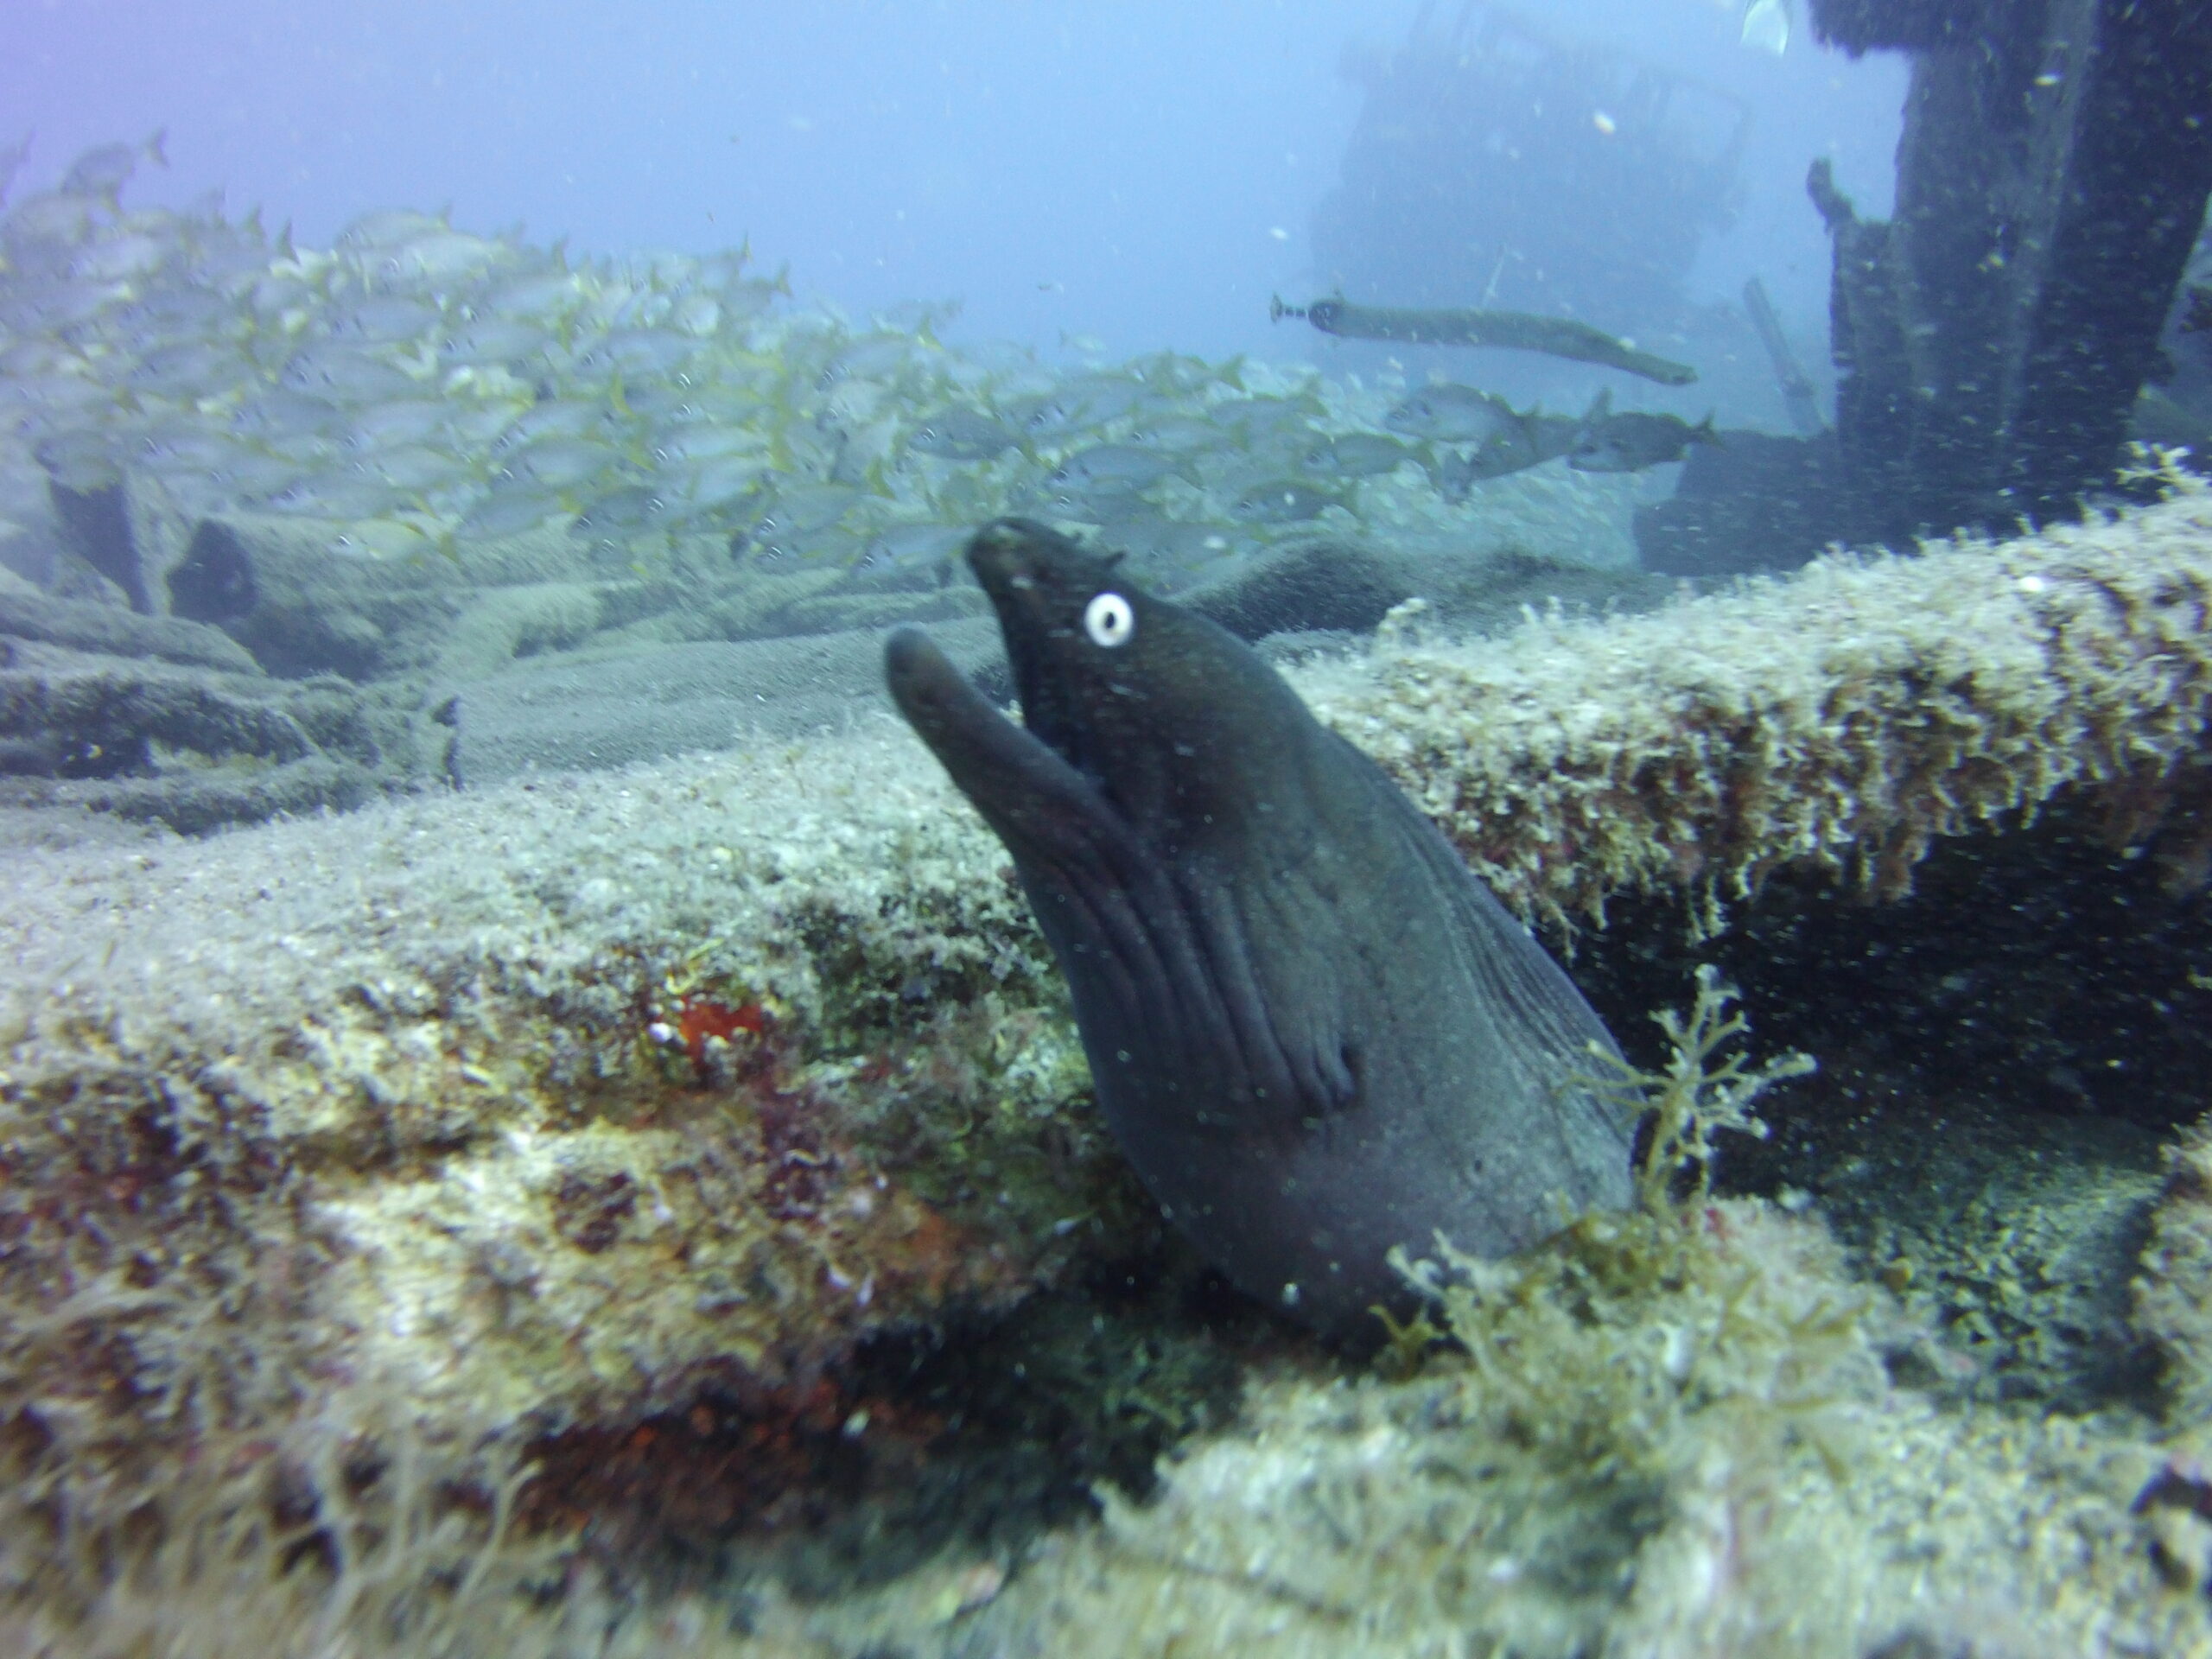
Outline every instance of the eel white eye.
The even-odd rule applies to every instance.
[[[1115,592],[1104,591],[1093,596],[1085,608],[1084,618],[1085,630],[1091,641],[1101,647],[1112,648],[1126,644],[1134,633],[1135,618],[1128,599]]]

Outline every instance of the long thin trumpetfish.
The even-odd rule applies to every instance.
[[[1405,343],[1496,346],[1529,351],[1613,367],[1669,385],[1688,385],[1698,378],[1695,369],[1636,349],[1626,341],[1574,320],[1497,309],[1424,309],[1357,305],[1337,296],[1317,301],[1303,308],[1288,306],[1277,297],[1271,300],[1270,318],[1303,317],[1321,331],[1338,336]]]

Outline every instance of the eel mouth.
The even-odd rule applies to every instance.
[[[1101,811],[1111,807],[1087,758],[1097,744],[1084,711],[1087,679],[1081,665],[1070,660],[1077,617],[1093,592],[1110,581],[1122,556],[1094,553],[1044,524],[1019,518],[1001,518],[982,524],[968,543],[965,558],[995,610],[1023,722],[1012,724],[915,629],[903,628],[893,632],[886,645],[886,679],[897,705],[971,799],[990,817],[992,804],[1011,805],[1001,789],[1009,783],[1033,791],[1056,767],[1070,775],[1052,786],[1055,791],[1073,781],[1087,781]]]
[[[1007,739],[991,731],[998,726],[1041,748],[1046,747],[1007,720],[918,627],[903,626],[893,632],[885,645],[886,683],[900,712],[964,790],[972,794],[968,779],[954,761],[954,755],[1007,744]]]
[[[977,579],[995,605],[1009,602],[1016,593],[1035,593],[1039,560],[1037,550],[1040,537],[1050,533],[1039,526],[1020,519],[1001,518],[987,523],[970,538],[966,556]]]
[[[1017,518],[1002,518],[986,524],[972,537],[965,554],[972,572],[994,607],[1027,731],[1078,770],[1096,778],[1097,769],[1086,763],[1096,743],[1084,709],[1084,671],[1070,654],[1077,645],[1077,620],[1094,593],[1113,581],[1120,555],[1094,553],[1040,523]]]
[[[1095,855],[1101,843],[1126,844],[1132,838],[1098,789],[1049,743],[1005,717],[920,629],[903,626],[891,633],[884,647],[887,684],[899,710],[955,782],[1015,855],[1056,865]]]

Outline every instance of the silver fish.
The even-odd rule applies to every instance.
[[[162,239],[146,234],[114,234],[99,238],[85,247],[72,263],[73,274],[86,281],[96,283],[127,281],[143,277],[158,270],[175,256],[176,249]]]
[[[914,338],[902,334],[864,340],[842,353],[827,365],[817,378],[817,384],[824,387],[846,379],[883,379],[895,377],[906,368],[921,347]]]
[[[1214,417],[1232,426],[1248,443],[1279,437],[1293,436],[1305,442],[1313,431],[1312,422],[1326,412],[1324,406],[1315,398],[1259,396],[1224,402],[1214,406]]]
[[[474,276],[516,256],[510,244],[445,228],[406,241],[389,250],[377,264],[375,274],[378,281],[388,286],[422,283],[439,285]]]
[[[343,413],[334,404],[288,388],[274,387],[262,390],[257,396],[241,404],[232,417],[232,428],[242,435],[265,439],[325,435],[335,429],[343,419]]]
[[[1694,425],[1672,415],[1630,412],[1605,416],[1588,427],[1567,458],[1571,469],[1592,473],[1626,473],[1681,460],[1691,444],[1721,445],[1711,416]]]
[[[690,360],[700,349],[700,342],[687,337],[645,330],[627,330],[605,337],[576,354],[575,367],[581,372],[594,375],[664,374]]]
[[[671,308],[668,321],[670,325],[690,335],[702,339],[713,336],[719,331],[724,313],[721,302],[711,295],[692,294],[681,298]]]
[[[415,397],[423,390],[422,383],[385,359],[346,345],[330,343],[308,347],[295,355],[281,372],[281,383],[288,387],[342,402],[363,403],[377,399]]]
[[[238,331],[249,325],[235,302],[217,292],[196,286],[180,289],[162,289],[147,294],[116,315],[116,327],[150,341]]]
[[[353,219],[334,239],[340,249],[373,250],[397,247],[415,239],[443,232],[450,228],[445,214],[433,215],[410,209],[372,210]]]
[[[1389,474],[1406,462],[1421,461],[1421,452],[1382,434],[1355,432],[1325,439],[1306,452],[1301,461],[1307,470],[1345,477],[1375,476]]]
[[[165,474],[211,471],[226,465],[242,448],[234,439],[219,431],[211,431],[194,422],[182,419],[160,422],[143,430],[136,447],[137,461]]]
[[[194,398],[218,394],[257,377],[254,365],[232,346],[226,341],[190,340],[156,349],[142,359],[124,378],[133,390],[165,397]]]
[[[1338,498],[1296,480],[1274,480],[1249,488],[1230,508],[1233,515],[1243,522],[1257,524],[1284,524],[1311,520],[1330,506],[1342,505]]]
[[[1112,491],[1140,492],[1176,469],[1174,458],[1128,444],[1106,444],[1089,447],[1072,454],[1053,471],[1048,481],[1059,488],[1080,492]]]
[[[378,451],[365,458],[359,465],[364,473],[400,492],[411,494],[452,486],[466,476],[465,464],[450,451],[420,443],[403,445]]]
[[[501,319],[540,321],[567,315],[582,306],[586,295],[575,274],[558,269],[514,276],[494,284],[476,303],[480,313]]]
[[[966,526],[923,524],[889,526],[868,542],[854,569],[879,577],[894,573],[921,577],[933,586],[942,586],[950,578],[952,557],[963,544],[969,532]]]
[[[677,476],[677,492],[690,512],[704,514],[721,512],[748,499],[768,474],[768,465],[763,457],[732,454],[709,459]]]
[[[1184,415],[1165,413],[1141,416],[1130,435],[1132,442],[1151,450],[1174,454],[1191,454],[1217,447],[1230,440],[1230,433],[1211,420]]]
[[[1391,431],[1449,442],[1483,442],[1509,433],[1521,418],[1505,400],[1486,391],[1454,383],[1438,383],[1411,394],[1389,411],[1383,423]]]
[[[334,520],[352,520],[381,517],[405,504],[403,498],[381,480],[359,475],[348,476],[321,474],[302,479],[267,496],[263,504],[271,512]]]
[[[675,503],[665,490],[655,486],[631,486],[615,490],[594,499],[569,526],[569,535],[578,540],[619,541],[648,529],[664,526],[671,519]]]
[[[766,446],[762,434],[739,424],[702,423],[666,429],[652,442],[651,452],[657,463],[672,467],[704,463],[734,455],[756,454]]]
[[[222,498],[233,501],[257,500],[290,486],[302,475],[300,467],[290,458],[239,447],[204,474],[207,481]]]
[[[446,429],[449,410],[442,400],[414,397],[368,405],[354,418],[346,442],[359,450],[373,450],[390,446],[416,442]]]
[[[373,344],[397,343],[417,339],[442,325],[442,313],[434,303],[410,296],[377,296],[367,297],[333,319],[329,328],[333,336]]]
[[[1125,520],[1113,527],[1111,546],[1139,558],[1172,565],[1194,566],[1230,553],[1252,541],[1249,532],[1237,526],[1147,517]]]
[[[475,448],[489,445],[509,428],[528,405],[518,400],[490,399],[475,403],[455,399],[448,406],[451,410],[448,428],[455,443]]]
[[[531,488],[504,489],[497,487],[470,508],[455,527],[454,535],[464,539],[495,539],[520,534],[536,528],[563,511],[558,499],[548,493]]]
[[[745,279],[733,283],[721,290],[718,297],[728,321],[746,321],[764,315],[779,297],[790,297],[791,290],[785,275],[774,279]]]
[[[510,474],[555,492],[569,489],[597,478],[618,466],[622,457],[612,446],[588,438],[547,437],[510,454],[505,467]]]
[[[1024,401],[1023,423],[1031,432],[1041,435],[1065,433],[1103,425],[1128,412],[1143,397],[1143,388],[1138,383],[1116,376],[1088,375],[1065,384],[1057,391]]]
[[[166,167],[166,128],[157,130],[140,145],[111,143],[97,146],[80,154],[67,169],[58,188],[64,194],[99,198],[112,203],[134,175],[141,159]]]
[[[772,537],[790,534],[807,535],[838,523],[860,499],[860,492],[848,487],[830,486],[808,487],[803,486],[782,492],[756,523],[756,531]]]
[[[916,428],[906,443],[911,449],[944,459],[969,461],[989,460],[1015,446],[1018,441],[1014,433],[998,421],[975,410],[954,406],[930,416]]]
[[[597,402],[577,399],[541,402],[522,413],[502,434],[495,448],[510,451],[546,437],[578,437],[605,429],[608,410]]]
[[[117,396],[111,389],[87,377],[68,374],[50,374],[21,378],[0,376],[0,430],[4,430],[11,420],[34,420],[48,424],[73,416],[97,418],[113,410]]]
[[[19,246],[43,245],[69,246],[79,245],[88,238],[95,221],[98,203],[86,197],[58,191],[35,194],[27,198],[8,213],[3,227],[9,242]]]

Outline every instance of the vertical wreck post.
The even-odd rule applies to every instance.
[[[1887,226],[1859,219],[1819,162],[1808,186],[1834,238],[1834,351],[1843,376],[1837,418],[1843,466],[1868,539],[1889,539],[2060,512],[2113,473],[2137,394],[2156,365],[2158,336],[2212,190],[2212,10],[2192,0],[1813,0],[1819,34],[1853,52],[1900,48],[1915,55],[1898,156],[1896,216]]]

